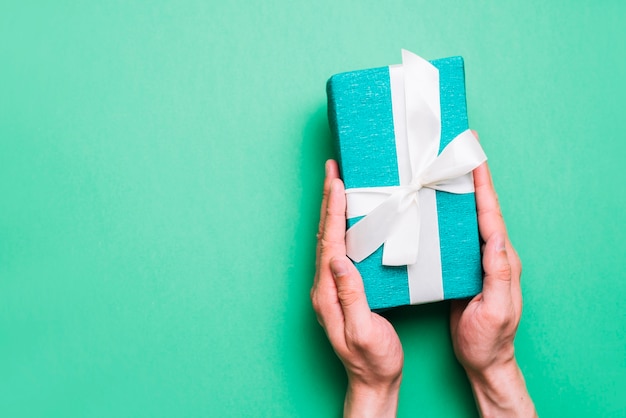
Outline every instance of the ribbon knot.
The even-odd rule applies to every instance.
[[[474,192],[472,170],[486,160],[486,156],[471,131],[467,130],[457,136],[438,154],[441,131],[441,119],[438,70],[427,61],[403,49],[404,92],[406,132],[400,127],[396,127],[396,141],[398,149],[406,150],[403,156],[398,151],[398,162],[409,168],[411,175],[405,183],[401,175],[399,186],[356,188],[346,190],[348,218],[362,217],[346,233],[347,255],[356,262],[362,261],[383,245],[383,264],[390,266],[413,265],[417,260],[419,249],[421,216],[420,207],[420,196],[426,188],[453,193],[469,193]]]
[[[423,185],[420,178],[413,178],[413,180],[411,182],[410,187],[412,192],[418,192],[423,186]]]
[[[402,196],[398,208],[398,212],[403,212],[409,208],[413,204],[419,204],[419,192],[423,187],[419,181],[415,180],[406,186],[400,186],[397,192],[395,192]]]

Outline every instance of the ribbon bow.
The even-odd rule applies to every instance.
[[[346,232],[347,255],[356,262],[364,260],[383,244],[383,264],[390,266],[410,265],[415,263],[418,255],[421,217],[419,193],[424,187],[456,194],[470,193],[474,191],[472,170],[486,160],[484,152],[470,130],[466,130],[453,139],[438,156],[441,133],[441,121],[439,71],[429,62],[406,50],[402,50],[403,64],[399,70],[404,72],[404,92],[406,132],[402,123],[396,123],[396,116],[394,111],[394,121],[398,154],[399,171],[403,165],[411,172],[410,180],[404,182],[401,174],[399,186],[357,188],[346,189],[348,218],[364,216]]]

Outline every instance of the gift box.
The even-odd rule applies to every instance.
[[[343,73],[332,76],[327,83],[329,125],[335,141],[342,178],[346,187],[347,209],[347,225],[346,242],[349,255],[362,275],[369,305],[372,310],[474,296],[482,290],[482,272],[472,170],[486,160],[482,149],[469,130],[465,96],[464,63],[461,57],[439,59],[429,62],[403,49],[403,64]]]

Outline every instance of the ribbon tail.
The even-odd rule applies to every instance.
[[[386,186],[382,187],[358,188],[350,188],[345,191],[346,199],[346,216],[348,219],[367,215],[386,200],[393,194],[402,188],[398,186]]]
[[[420,226],[421,221],[419,204],[418,204],[417,195],[415,201],[411,203],[407,209],[397,215],[395,222],[388,238],[384,243],[382,264],[388,266],[399,266],[415,264],[417,262],[419,250]]]
[[[474,183],[472,171],[462,176],[452,179],[440,182],[434,185],[428,187],[435,190],[443,191],[448,193],[461,194],[471,193],[474,192]]]
[[[366,216],[361,219],[348,229],[345,236],[346,240],[346,249],[348,257],[356,262],[360,262],[376,251],[386,240],[392,228],[403,193],[395,193],[374,209]]]

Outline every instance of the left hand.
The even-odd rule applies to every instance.
[[[357,269],[346,256],[345,237],[346,220],[345,216],[346,204],[344,187],[339,177],[337,163],[331,160],[326,163],[326,175],[318,235],[316,273],[311,291],[311,300],[319,322],[326,332],[330,342],[345,368],[348,376],[348,387],[344,408],[344,416],[374,416],[378,417],[395,416],[396,412],[403,365],[403,352],[400,341],[392,325],[384,318],[370,310],[365,294],[362,279]]]

